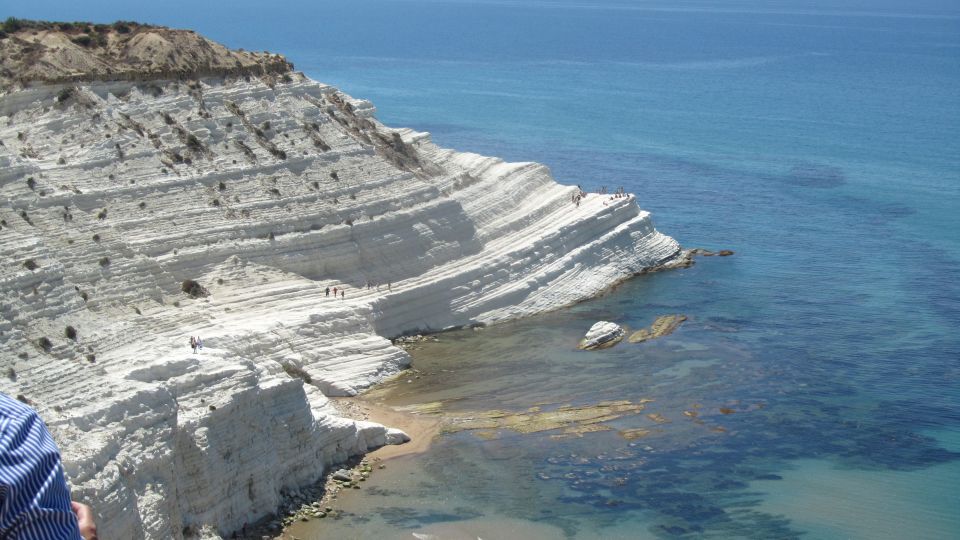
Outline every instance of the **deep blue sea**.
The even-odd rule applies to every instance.
[[[614,1],[562,0],[270,2],[159,2],[147,5],[101,2],[1,2],[2,12],[32,18],[96,20],[132,19],[191,28],[233,47],[282,52],[309,76],[374,102],[384,123],[429,131],[440,145],[548,165],[559,181],[587,188],[625,186],[654,217],[658,228],[688,247],[736,250],[735,257],[702,259],[691,269],[640,277],[591,302],[514,324],[442,335],[440,342],[415,353],[415,367],[428,374],[394,396],[397,403],[443,401],[449,410],[525,410],[535,405],[649,399],[648,409],[669,421],[657,424],[644,415],[613,421],[615,430],[558,440],[543,434],[502,433],[490,441],[466,432],[443,436],[426,455],[395,460],[345,506],[343,516],[307,533],[317,538],[413,538],[413,533],[449,538],[960,538],[960,147],[960,5],[955,1]],[[598,319],[640,328],[666,313],[684,313],[691,319],[670,337],[589,353],[573,350],[578,338]],[[630,442],[616,430],[650,428],[651,435]]]

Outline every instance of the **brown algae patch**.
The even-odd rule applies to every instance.
[[[659,316],[650,327],[639,330],[629,336],[628,341],[632,343],[638,343],[665,336],[674,332],[683,322],[687,320],[687,316],[680,314],[668,315]]]
[[[622,437],[628,440],[634,440],[640,438],[645,437],[652,433],[652,431],[646,429],[639,428],[633,429],[621,430],[619,433]]]
[[[454,416],[449,416],[443,420],[442,432],[449,433],[472,430],[478,430],[480,438],[490,438],[492,430],[507,430],[526,434],[557,430],[563,430],[557,437],[579,437],[586,433],[611,430],[604,423],[626,416],[638,414],[645,409],[645,399],[640,404],[624,400],[600,402],[596,404],[579,406],[565,405],[550,409],[533,408],[525,412],[512,413],[499,410],[466,412],[461,412]]]

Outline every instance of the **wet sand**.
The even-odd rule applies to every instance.
[[[410,437],[410,441],[401,445],[387,445],[367,454],[368,459],[388,460],[395,457],[421,453],[427,450],[440,430],[440,419],[396,410],[382,402],[361,396],[354,398],[331,398],[337,409],[350,418],[367,420],[379,423],[385,426],[402,430]]]
[[[320,500],[321,506],[331,508],[335,516],[344,499],[365,496],[362,490],[344,489],[329,475],[341,467],[358,472],[366,464],[369,468],[367,474],[374,476],[390,459],[426,452],[439,433],[441,424],[440,419],[396,410],[372,397],[360,396],[353,398],[330,398],[333,404],[343,416],[355,419],[376,422],[391,428],[402,429],[410,438],[409,442],[399,445],[387,445],[366,454],[360,459],[329,469],[325,484],[325,493]],[[307,521],[296,521],[275,537],[279,540],[314,538],[323,537],[324,530],[323,520],[311,518]]]

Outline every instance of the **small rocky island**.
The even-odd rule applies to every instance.
[[[577,187],[557,184],[543,164],[517,163],[440,148],[425,134],[377,122],[373,105],[303,76],[281,55],[230,50],[189,31],[137,24],[44,23],[8,20],[0,34],[0,344],[0,390],[37,408],[60,446],[75,497],[94,505],[102,538],[182,538],[226,536],[272,513],[287,496],[310,485],[348,459],[405,437],[379,424],[345,417],[328,397],[354,395],[409,365],[409,355],[388,339],[405,334],[505,321],[580,302],[631,276],[677,258],[681,249],[673,239],[658,232],[634,199],[588,195],[576,206]]]

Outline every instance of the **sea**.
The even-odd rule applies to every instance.
[[[363,486],[338,503],[339,514],[297,532],[300,538],[516,538],[615,539],[667,538],[960,539],[960,5],[954,0],[393,0],[184,2],[2,2],[1,12],[29,18],[106,21],[129,19],[190,28],[231,47],[282,52],[309,76],[375,103],[381,122],[430,132],[440,146],[548,165],[559,182],[595,189],[623,186],[653,215],[657,228],[687,247],[734,250],[731,257],[701,257],[692,268],[635,277],[594,300],[532,318],[488,328],[444,333],[412,352],[418,374],[392,386],[384,400],[403,408],[439,403],[444,414],[468,416],[479,411],[525,412],[619,401],[644,402],[644,412],[609,420],[605,430],[557,437],[558,431],[519,433],[508,429],[443,433],[426,453],[392,459]],[[576,342],[595,321],[613,321],[634,330],[675,312],[689,319],[669,337],[592,352],[577,351]]]

